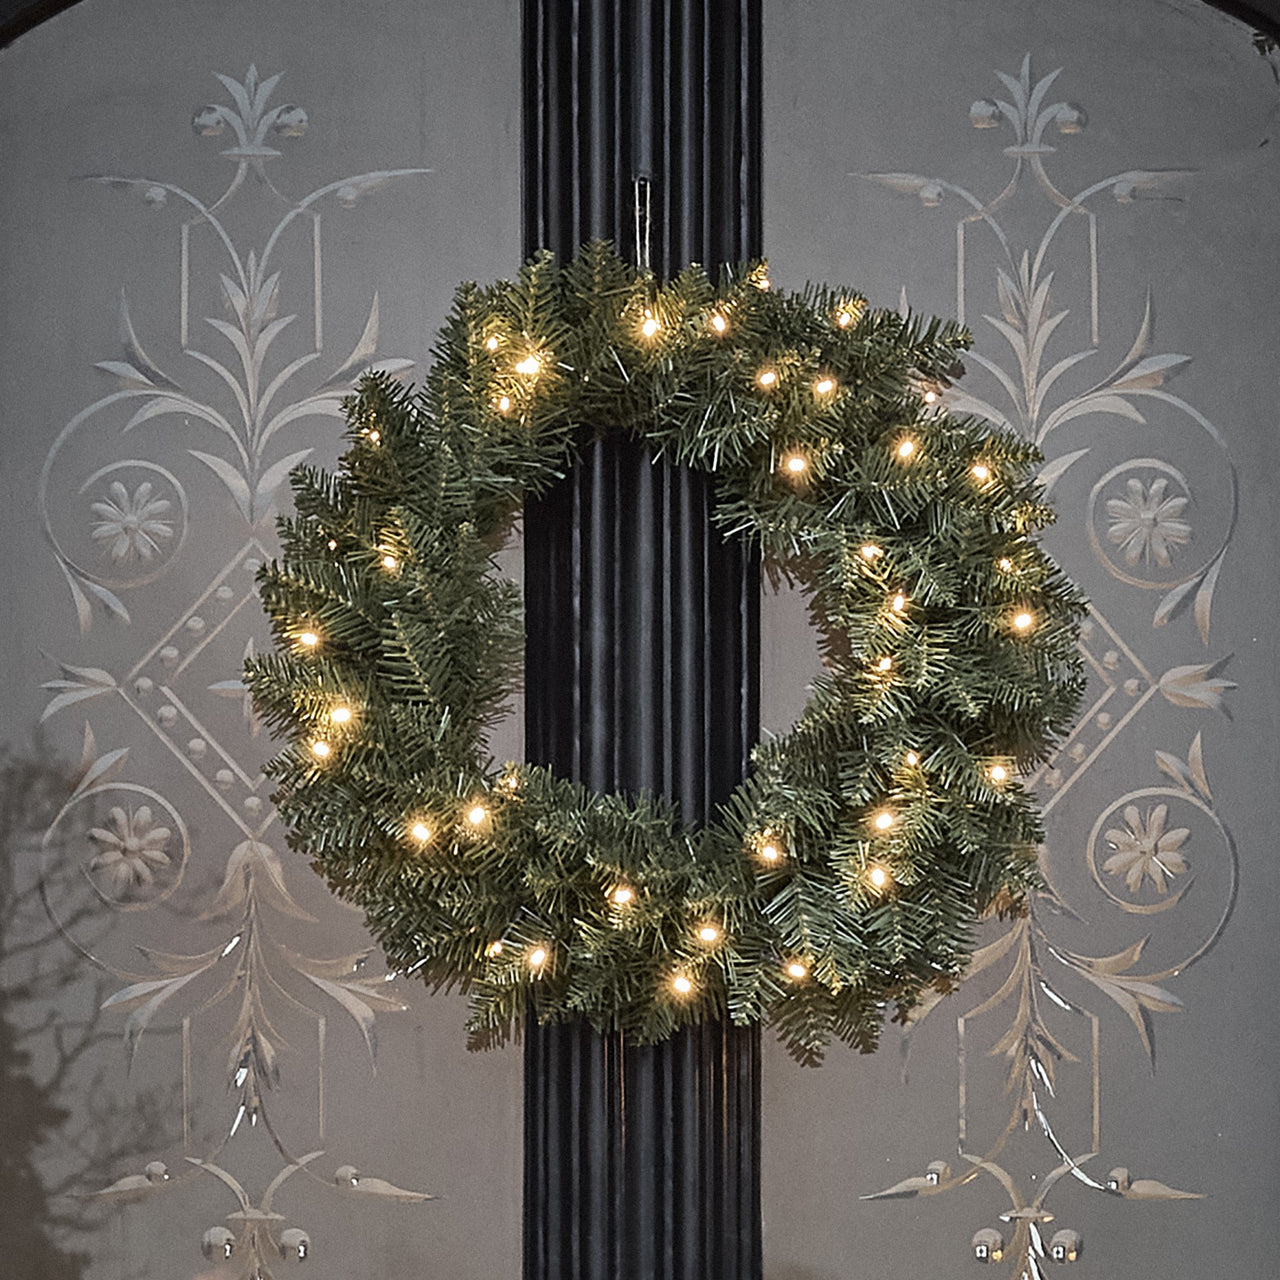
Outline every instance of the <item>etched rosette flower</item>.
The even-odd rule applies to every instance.
[[[120,564],[139,559],[148,561],[161,552],[161,541],[172,538],[172,523],[160,518],[171,509],[171,504],[168,499],[153,497],[153,484],[143,481],[131,496],[122,481],[114,481],[109,488],[110,497],[92,503],[91,510],[96,517],[92,534],[94,540],[103,544],[104,553]]]
[[[1148,565],[1152,559],[1162,567],[1170,566],[1173,549],[1191,542],[1191,525],[1181,517],[1189,500],[1184,496],[1165,497],[1167,479],[1162,477],[1154,480],[1149,489],[1137,477],[1127,480],[1127,497],[1108,498],[1106,505],[1111,522],[1108,532],[1109,540],[1122,549],[1127,564],[1134,567],[1140,559]]]
[[[90,873],[98,873],[101,886],[108,892],[120,896],[148,888],[154,883],[157,874],[172,863],[164,849],[172,834],[168,827],[155,825],[151,808],[145,805],[129,812],[118,806],[111,809],[109,816],[110,829],[95,827],[88,833],[100,850],[89,863]]]
[[[1168,893],[1168,878],[1187,872],[1187,863],[1181,851],[1191,832],[1186,828],[1165,829],[1168,818],[1168,805],[1159,804],[1142,816],[1135,805],[1126,806],[1123,814],[1126,829],[1108,829],[1104,836],[1115,851],[1103,864],[1104,870],[1113,875],[1124,876],[1129,893],[1136,893],[1145,879],[1150,879],[1159,893]]]

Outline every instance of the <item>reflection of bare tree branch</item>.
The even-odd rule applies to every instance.
[[[87,967],[46,914],[37,877],[40,838],[69,791],[69,771],[38,746],[29,758],[0,754],[0,1097],[0,1200],[7,1206],[6,1253],[23,1273],[46,1280],[77,1280],[89,1258],[74,1248],[76,1237],[94,1228],[104,1209],[73,1198],[73,1193],[107,1184],[123,1162],[135,1163],[164,1143],[174,1103],[167,1090],[148,1090],[128,1099],[112,1092],[109,1069],[98,1064],[97,1049],[116,1038],[101,1022],[100,1007],[107,993],[106,977]],[[61,924],[97,941],[113,924],[92,903],[78,907]]]

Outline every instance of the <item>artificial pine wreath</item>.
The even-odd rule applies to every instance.
[[[424,392],[370,374],[348,406],[350,446],[337,475],[302,467],[293,476],[297,514],[280,522],[284,556],[258,575],[280,652],[251,661],[247,677],[260,713],[291,742],[270,766],[294,847],[306,851],[337,894],[360,905],[393,966],[471,992],[473,1043],[500,1043],[531,1009],[541,1019],[579,1018],[653,1042],[706,1015],[773,1022],[797,1057],[814,1061],[833,1037],[873,1049],[888,999],[904,1010],[929,986],[945,988],[962,973],[982,913],[1016,908],[1036,879],[1039,814],[1018,779],[1069,725],[1083,685],[1076,643],[1082,599],[1033,539],[1053,517],[1031,477],[1038,451],[1012,434],[948,415],[936,400],[969,337],[959,326],[869,310],[859,295],[815,287],[800,295],[772,291],[759,264],[714,285],[695,267],[664,286],[596,243],[566,266],[540,255],[513,281],[460,287]],[[598,795],[529,764],[494,765],[483,732],[503,711],[519,673],[523,631],[518,588],[498,576],[492,554],[523,501],[563,476],[581,427],[643,434],[678,462],[715,472],[720,524],[803,576],[824,638],[825,669],[793,730],[754,749],[753,771],[707,829],[688,830],[665,801],[648,795]]]

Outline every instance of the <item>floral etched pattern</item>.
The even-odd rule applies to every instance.
[[[164,850],[172,834],[168,827],[155,825],[151,809],[144,805],[135,810],[126,810],[118,806],[112,808],[109,817],[111,829],[95,827],[89,833],[101,850],[89,863],[89,872],[100,872],[102,880],[113,894],[121,897],[133,889],[151,886],[158,872],[171,865],[171,859]]]
[[[1123,876],[1130,893],[1137,893],[1145,877],[1150,880],[1160,894],[1168,893],[1168,878],[1187,873],[1187,862],[1181,851],[1190,834],[1188,827],[1165,831],[1169,806],[1161,803],[1142,815],[1134,804],[1124,809],[1125,829],[1107,829],[1106,840],[1116,850],[1103,864],[1103,869],[1112,875]]]
[[[131,496],[121,481],[113,481],[108,496],[92,504],[91,510],[96,517],[92,534],[94,539],[103,543],[103,551],[115,561],[149,560],[161,553],[160,543],[173,537],[172,523],[160,518],[170,510],[172,505],[167,499],[153,497],[153,485],[149,482],[142,482]]]
[[[1108,532],[1109,540],[1122,550],[1127,564],[1134,566],[1141,560],[1148,564],[1153,558],[1159,566],[1168,567],[1171,563],[1173,549],[1191,541],[1191,525],[1181,516],[1190,500],[1184,496],[1166,496],[1167,478],[1159,477],[1147,488],[1137,477],[1130,477],[1127,483],[1127,497],[1108,499],[1106,505],[1111,522]]]
[[[193,580],[185,604],[148,599],[149,619],[162,625],[124,663],[101,656],[84,665],[60,664],[42,719],[81,710],[140,737],[153,755],[136,755],[133,744],[101,749],[86,723],[83,758],[69,797],[44,835],[44,901],[53,920],[82,955],[84,922],[103,908],[134,921],[129,960],[107,950],[92,961],[115,981],[99,995],[101,1011],[118,1021],[131,1062],[163,1021],[182,1036],[182,1159],[211,1178],[167,1180],[174,1157],[83,1197],[99,1203],[137,1204],[162,1187],[212,1190],[212,1177],[234,1193],[239,1208],[200,1240],[201,1250],[233,1280],[267,1280],[281,1256],[297,1262],[312,1255],[309,1235],[270,1207],[276,1188],[324,1153],[306,1147],[325,1138],[325,1058],[330,1019],[339,1012],[373,1062],[377,1046],[376,1017],[406,1010],[388,975],[367,970],[368,948],[331,956],[331,933],[294,895],[270,829],[277,822],[258,763],[257,721],[238,673],[263,622],[254,597],[255,569],[272,551],[268,531],[277,491],[317,445],[316,422],[341,418],[341,402],[364,370],[404,371],[412,360],[380,357],[377,293],[348,355],[328,359],[323,337],[323,217],[327,202],[345,207],[419,169],[379,170],[333,181],[298,199],[286,195],[266,167],[283,156],[274,143],[302,136],[308,114],[294,103],[271,105],[280,75],[260,79],[252,66],[243,80],[217,76],[231,102],[201,107],[191,123],[197,140],[224,138],[234,176],[215,200],[153,178],[101,175],[92,180],[138,198],[158,216],[185,218],[174,231],[180,267],[177,348],[158,361],[142,346],[125,293],[119,311],[120,357],[96,363],[116,386],[65,424],[46,456],[36,498],[87,645],[118,651],[132,633],[93,634],[96,612],[128,628],[127,595],[169,574],[192,521],[184,481],[215,505],[217,530],[183,566]],[[136,453],[71,477],[91,515],[87,540],[58,533],[51,486],[92,449],[118,451],[127,436]],[[128,779],[128,771],[158,752],[176,766],[186,789],[182,808],[205,806],[195,854],[202,874],[185,879],[194,848],[184,815],[159,791]],[[283,1162],[260,1197],[236,1170],[236,1134],[261,1127]],[[205,937],[198,945],[166,950],[154,945],[155,909],[167,901]],[[316,1107],[271,1108],[291,1051],[294,1076],[314,1077]],[[430,1197],[376,1177],[358,1179],[360,1190],[411,1203]],[[318,1179],[332,1194],[357,1186],[350,1164]],[[205,351],[190,317],[201,301],[212,304],[202,330],[213,339]],[[54,853],[87,842],[94,851],[69,869]],[[312,1053],[285,1038],[301,1019],[310,1023]],[[285,926],[316,932],[311,943],[285,944]],[[310,428],[303,448],[284,443],[299,428]],[[85,542],[99,553],[96,564],[73,550]],[[221,1073],[220,1088],[200,1089],[209,1072]],[[173,471],[144,454],[166,452]],[[213,1121],[195,1111],[200,1104],[221,1114]]]
[[[1192,1199],[1152,1177],[1132,1180],[1120,1165],[1105,1179],[1088,1169],[1107,1146],[1099,1103],[1103,1020],[1087,1004],[1091,990],[1122,1011],[1154,1065],[1156,1018],[1183,1009],[1169,982],[1207,954],[1222,936],[1237,900],[1238,862],[1231,834],[1214,807],[1198,731],[1184,757],[1156,749],[1156,765],[1174,784],[1141,787],[1110,802],[1083,845],[1088,879],[1123,924],[1155,920],[1185,906],[1192,875],[1187,849],[1196,847],[1196,871],[1215,903],[1198,894],[1202,918],[1165,945],[1193,947],[1168,964],[1144,961],[1153,934],[1145,933],[1102,955],[1067,945],[1084,916],[1073,901],[1082,891],[1077,835],[1054,824],[1064,798],[1117,741],[1132,740],[1140,716],[1159,702],[1202,715],[1226,710],[1226,658],[1155,668],[1096,604],[1080,634],[1092,677],[1084,713],[1053,759],[1022,782],[1045,785],[1048,838],[1039,860],[1046,886],[974,956],[961,996],[980,990],[957,1020],[961,1171],[907,1179],[864,1200],[945,1193],[986,1174],[1005,1190],[1010,1207],[971,1237],[971,1257],[986,1264],[1004,1261],[1015,1280],[1043,1280],[1046,1262],[1074,1262],[1084,1241],[1075,1227],[1059,1227],[1045,1201],[1063,1179],[1128,1199]],[[993,306],[981,316],[998,349],[978,341],[969,357],[978,375],[942,393],[949,408],[987,419],[1037,442],[1048,456],[1039,478],[1046,490],[1137,426],[1149,438],[1165,430],[1172,449],[1192,437],[1218,461],[1221,502],[1201,505],[1221,523],[1198,563],[1179,569],[1193,541],[1189,473],[1205,478],[1203,454],[1192,471],[1156,456],[1130,458],[1093,480],[1085,510],[1088,541],[1105,573],[1126,587],[1161,593],[1151,623],[1162,628],[1190,611],[1202,645],[1209,645],[1214,594],[1236,525],[1238,481],[1223,435],[1197,408],[1168,389],[1191,358],[1154,348],[1154,304],[1149,294],[1129,347],[1103,379],[1081,385],[1076,371],[1102,349],[1098,198],[1108,193],[1122,207],[1167,191],[1189,171],[1131,169],[1091,183],[1073,194],[1058,188],[1047,167],[1060,142],[1083,134],[1088,117],[1081,106],[1049,98],[1059,70],[1035,79],[1028,55],[1017,75],[996,73],[1008,96],[976,101],[969,116],[974,128],[1014,134],[1002,151],[1014,168],[1005,186],[989,200],[944,177],[901,172],[864,175],[894,191],[916,196],[925,208],[957,207],[957,312],[970,305],[982,245],[993,249]],[[1021,249],[1003,212],[1019,192],[1044,199],[1049,223],[1037,242]],[[982,1138],[971,1101],[991,1078],[983,1056],[998,1062],[1009,1120]],[[1073,325],[1081,340],[1063,349],[1074,313],[1054,302],[1064,280],[1088,297],[1088,314]],[[1082,272],[1066,253],[1067,228],[1076,226],[1088,256]],[[1072,447],[1054,447],[1095,422],[1098,430]],[[912,1015],[916,1027],[938,1004],[932,999]]]

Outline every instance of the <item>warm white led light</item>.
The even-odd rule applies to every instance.
[[[796,454],[792,454],[786,459],[785,464],[787,471],[794,475],[799,475],[805,472],[808,465],[807,461],[802,455]]]
[[[908,438],[901,441],[897,447],[897,456],[903,460],[907,460],[911,458],[916,450],[916,445],[914,441]]]
[[[690,978],[683,974],[678,974],[672,980],[671,985],[673,989],[678,995],[685,996],[692,993],[694,984]]]
[[[476,804],[469,809],[466,815],[467,821],[474,826],[480,826],[486,821],[489,815],[487,808],[480,804]]]
[[[335,724],[344,724],[348,723],[352,720],[353,714],[350,708],[345,706],[339,706],[332,709],[329,714],[330,721]]]
[[[883,889],[889,882],[890,877],[888,873],[883,867],[877,866],[872,866],[867,873],[867,878],[873,887],[879,889]]]
[[[765,369],[760,372],[757,377],[757,383],[763,388],[771,388],[776,385],[778,378],[776,371],[769,369]]]
[[[298,643],[305,647],[310,648],[318,647],[319,641],[319,635],[312,631],[305,631],[298,636]]]
[[[873,820],[874,826],[881,831],[885,831],[891,828],[894,824],[896,820],[895,815],[886,809],[876,814]]]
[[[328,742],[321,740],[316,740],[311,743],[311,751],[317,758],[324,759],[328,757],[331,753],[331,748]]]
[[[536,375],[540,371],[541,365],[539,360],[535,355],[530,355],[518,363],[515,367],[517,372],[523,375],[530,376]]]
[[[485,346],[488,351],[493,352],[497,351],[500,344],[499,339],[495,336],[491,336],[485,341]]]
[[[721,313],[716,313],[711,316],[709,323],[712,329],[718,334],[723,334],[727,331],[728,325],[727,319]]]
[[[808,970],[806,966],[798,961],[792,961],[786,965],[786,974],[793,979],[798,980],[804,979],[808,974]]]
[[[814,392],[821,397],[830,394],[835,388],[836,384],[833,378],[825,377],[814,383]]]
[[[698,929],[697,933],[698,939],[704,943],[711,944],[716,942],[720,939],[721,933],[717,926],[710,924],[704,924]]]

